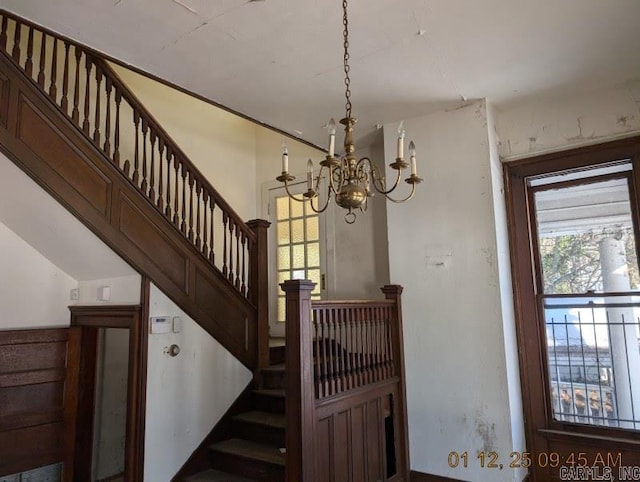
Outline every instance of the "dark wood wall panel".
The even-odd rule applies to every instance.
[[[17,134],[19,140],[35,154],[63,179],[67,182],[70,189],[74,189],[100,213],[104,216],[108,216],[111,193],[111,184],[108,178],[83,154],[68,140],[54,124],[54,120],[51,119],[30,101],[21,95],[18,102]]]
[[[0,82],[0,95],[8,96],[7,101],[0,104],[0,115],[6,110],[7,130],[0,129],[0,148],[5,154],[134,268],[145,275],[234,355],[249,368],[255,368],[257,357],[257,311],[255,306],[234,289],[184,237],[167,218],[148,202],[111,161],[107,159],[85,135],[4,56],[0,55],[0,73],[6,81]]]
[[[355,393],[346,392],[330,401],[323,401],[318,408],[316,447],[318,466],[318,482],[336,481],[353,482],[376,482],[380,480],[387,480],[386,469],[385,416],[390,414],[384,412],[385,399],[396,394],[397,381],[368,389],[359,390]],[[406,480],[402,473],[389,480]]]
[[[6,128],[7,124],[9,101],[8,103],[9,95],[9,85],[8,78],[0,72],[0,126]]]
[[[69,371],[74,362],[70,358],[69,329],[39,329],[35,330],[0,331],[0,476],[23,471],[65,460],[65,428],[69,422],[65,416],[65,404],[73,404],[74,400],[67,384]]]
[[[132,202],[126,195],[121,195],[120,200],[120,214],[119,223],[120,231],[133,243],[143,251],[154,254],[152,259],[159,269],[164,272],[171,281],[185,293],[189,292],[187,273],[189,262],[188,258],[163,234],[161,229],[138,208]]]

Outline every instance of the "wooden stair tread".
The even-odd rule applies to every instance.
[[[255,389],[254,392],[255,394],[266,396],[278,398],[285,398],[286,396],[286,391],[283,389]]]
[[[223,453],[261,461],[267,463],[284,467],[285,463],[285,454],[280,452],[279,448],[271,445],[267,445],[240,439],[229,439],[210,446],[210,450]]]
[[[271,365],[265,368],[260,369],[266,372],[280,372],[285,371],[286,367],[285,363],[281,363],[277,364]]]
[[[284,414],[263,412],[261,411],[250,411],[234,416],[234,420],[255,424],[262,425],[273,428],[280,429],[285,429],[286,425],[286,419]]]
[[[185,479],[185,482],[255,482],[255,479],[251,479],[234,475],[216,470],[210,469],[189,477]]]

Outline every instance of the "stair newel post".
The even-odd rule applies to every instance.
[[[255,241],[250,241],[249,256],[249,299],[256,306],[257,312],[257,369],[269,367],[269,308],[268,255],[268,230],[270,222],[260,219],[255,219],[247,222],[247,226],[252,230],[256,237]]]
[[[386,300],[392,300],[396,303],[391,311],[390,329],[391,333],[391,349],[392,367],[394,374],[399,377],[400,381],[399,387],[398,400],[395,400],[394,409],[398,411],[395,423],[400,432],[397,437],[399,447],[396,448],[397,460],[398,466],[403,468],[405,473],[409,473],[410,467],[408,433],[408,424],[406,398],[406,386],[404,352],[403,331],[401,296],[404,287],[398,285],[386,285],[380,289],[384,293]]]
[[[286,408],[286,482],[315,482],[315,465],[316,453],[315,449],[316,423],[313,357],[313,336],[311,292],[316,284],[308,280],[289,280],[280,285],[286,294],[286,377],[287,385]]]

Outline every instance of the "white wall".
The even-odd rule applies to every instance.
[[[77,287],[79,290],[79,300],[71,302],[71,304],[86,305],[136,305],[141,303],[141,276],[137,274],[126,276],[79,281]],[[98,299],[98,290],[102,287],[110,287],[110,299],[107,301],[102,301]]]
[[[506,160],[510,160],[547,152],[601,142],[640,133],[640,79],[614,89],[572,93],[560,96],[532,98],[504,108],[499,111],[497,124],[499,136],[500,155]]]
[[[495,451],[506,458],[511,451],[521,449],[521,412],[509,390],[511,380],[508,370],[503,318],[504,305],[501,296],[496,229],[495,190],[500,188],[492,177],[490,143],[485,102],[478,102],[453,111],[438,113],[406,121],[407,136],[415,140],[419,155],[419,173],[426,181],[419,186],[414,200],[400,205],[387,204],[390,280],[404,286],[403,307],[409,424],[412,469],[462,480],[495,482],[520,479],[520,475],[507,468],[499,472],[477,468],[477,451]],[[388,159],[395,155],[397,125],[385,125],[385,151]],[[450,451],[469,452],[469,468],[449,468],[447,460]]]
[[[255,209],[257,196],[254,188],[256,167],[256,124],[169,87],[116,65],[110,64],[127,85],[213,186],[240,216],[245,221],[256,217]]]
[[[252,374],[225,349],[173,303],[158,289],[152,285],[150,296],[150,316],[180,316],[183,321],[183,331],[178,334],[149,335],[145,448],[145,482],[167,482],[172,478],[251,380]],[[163,352],[173,343],[179,345],[181,351],[177,357],[170,357]]]
[[[39,327],[69,326],[70,314],[68,309],[70,290],[76,287],[77,282],[28,244],[5,225],[0,222],[0,272],[2,276],[0,280],[0,330],[23,329]]]

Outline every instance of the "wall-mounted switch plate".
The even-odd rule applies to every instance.
[[[172,328],[173,333],[178,333],[182,332],[183,326],[183,320],[179,317],[173,317],[173,321]]]
[[[98,288],[97,293],[97,297],[98,301],[109,301],[111,292],[110,291],[110,286],[102,286]]]
[[[70,300],[79,300],[79,295],[80,295],[78,287],[70,290]]]

